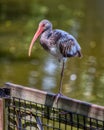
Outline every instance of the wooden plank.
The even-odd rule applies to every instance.
[[[21,85],[14,84],[10,83],[7,83],[5,84],[7,88],[8,86],[11,90],[10,91],[10,96],[20,98],[25,100],[29,100],[30,101],[39,103],[44,104],[45,104],[45,103],[47,92],[41,91],[36,89],[25,87]]]
[[[3,130],[3,99],[0,98],[0,130]]]
[[[47,105],[51,107],[59,108],[65,110],[65,111],[69,111],[73,113],[79,114],[89,117],[94,118],[98,120],[104,121],[104,106],[100,106],[93,104],[89,103],[74,99],[63,96],[60,98],[59,99],[57,105],[54,101],[55,97],[55,94],[51,94],[46,92],[31,88],[29,88],[19,85],[10,83],[6,83],[5,86],[5,87],[10,88],[10,90],[11,96],[27,100],[42,104]]]

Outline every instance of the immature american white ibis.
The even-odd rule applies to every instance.
[[[37,38],[40,36],[40,43],[43,48],[58,59],[58,60],[63,62],[62,66],[60,82],[59,86],[59,90],[56,100],[57,101],[60,95],[61,96],[62,94],[62,85],[64,70],[65,62],[67,58],[74,57],[80,57],[82,56],[81,52],[81,48],[77,41],[73,36],[66,32],[62,30],[57,29],[53,30],[52,29],[52,25],[50,21],[46,20],[42,20],[39,24],[39,26],[31,42],[29,49],[29,56],[31,55],[31,51],[34,44]]]

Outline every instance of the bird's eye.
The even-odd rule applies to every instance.
[[[42,24],[43,27],[45,27],[45,24]]]

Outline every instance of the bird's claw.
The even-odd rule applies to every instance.
[[[54,101],[57,105],[59,98],[60,97],[64,95],[61,93],[59,93],[55,95],[55,100]]]

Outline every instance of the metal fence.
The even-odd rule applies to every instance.
[[[5,110],[4,109],[5,114],[5,130],[104,130],[104,107],[95,105],[73,99],[67,98],[64,97],[59,100],[58,104],[54,103],[54,95],[34,89],[30,89],[25,87],[9,83],[7,83],[5,89],[8,93],[7,95],[2,97],[6,97],[5,100],[5,106],[4,104]],[[10,91],[8,92],[8,87]]]

